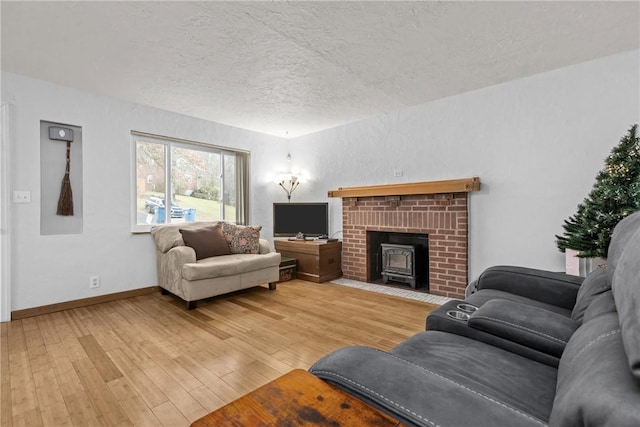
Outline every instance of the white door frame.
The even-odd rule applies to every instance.
[[[10,104],[2,104],[0,107],[0,122],[1,126],[0,141],[0,322],[11,321],[11,288],[10,255],[11,251],[10,238],[10,203],[11,203],[9,191],[10,165],[10,143],[13,123],[12,120],[12,109]]]

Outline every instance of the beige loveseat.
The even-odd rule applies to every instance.
[[[188,310],[196,307],[196,301],[202,299],[268,283],[271,290],[275,289],[279,276],[279,266],[281,255],[271,251],[268,241],[259,238],[259,254],[233,254],[210,257],[196,260],[196,251],[184,243],[180,229],[197,229],[217,224],[217,222],[193,222],[155,226],[150,230],[157,246],[157,258],[158,284],[164,293],[170,292],[186,301]]]

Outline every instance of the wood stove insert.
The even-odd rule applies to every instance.
[[[416,245],[405,245],[389,244],[381,243],[382,265],[382,273],[383,283],[387,283],[391,280],[409,283],[412,288],[416,289],[416,262],[415,257],[416,249]]]
[[[425,234],[388,232],[380,231],[367,231],[367,256],[368,272],[367,281],[387,283],[391,281],[407,284],[413,288],[428,291],[429,287],[429,259],[428,254],[429,236]]]

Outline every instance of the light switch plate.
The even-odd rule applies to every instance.
[[[13,191],[13,203],[30,203],[31,201],[31,195],[30,191]]]

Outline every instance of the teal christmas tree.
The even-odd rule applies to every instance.
[[[556,236],[558,248],[563,252],[567,249],[572,249],[578,251],[580,257],[599,257],[606,258],[609,244],[613,229],[618,222],[626,216],[640,209],[640,140],[637,134],[638,124],[634,124],[616,147],[612,151],[605,161],[605,166],[596,177],[596,181],[591,191],[582,203],[578,205],[576,213],[564,221],[564,232],[562,236]]]

